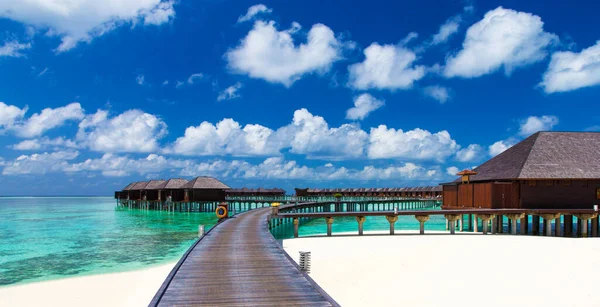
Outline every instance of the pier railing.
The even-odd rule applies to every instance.
[[[227,196],[225,201],[247,201],[258,202],[262,201],[269,202],[323,202],[341,201],[343,202],[352,201],[399,201],[419,199],[436,200],[441,202],[441,197],[422,198],[416,197],[383,196],[344,196],[340,198],[337,198],[333,196],[301,196],[286,195],[282,196]]]
[[[277,227],[292,222],[294,229],[294,237],[298,237],[298,231],[300,220],[321,218],[325,219],[328,237],[332,235],[332,225],[337,217],[356,217],[358,235],[363,235],[363,224],[368,216],[386,217],[390,225],[390,234],[395,234],[395,224],[400,216],[413,216],[420,223],[419,234],[425,234],[425,224],[432,215],[444,216],[446,223],[446,228],[451,234],[455,234],[456,230],[487,233],[503,233],[506,225],[510,234],[517,235],[538,235],[571,237],[576,236],[585,237],[589,236],[597,237],[599,233],[598,211],[591,209],[498,209],[438,210],[417,210],[402,208],[402,210],[367,210],[348,210],[344,207],[337,207],[329,202],[322,203],[307,203],[286,206],[273,211],[269,221],[269,227]],[[575,229],[572,217],[576,217],[577,224]],[[421,202],[416,206],[424,206]]]

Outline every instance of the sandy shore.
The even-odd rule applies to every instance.
[[[312,278],[343,306],[600,306],[597,277],[600,272],[600,238],[579,239],[525,236],[464,234],[452,236],[447,234],[421,236],[417,234],[397,236],[363,236],[315,237],[284,240],[283,244],[286,251],[297,261],[299,250],[312,252]]]
[[[175,262],[167,264],[135,271],[85,276],[62,279],[5,287],[0,287],[0,306],[78,306],[147,306],[175,264]]]

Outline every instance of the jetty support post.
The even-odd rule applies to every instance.
[[[520,220],[520,234],[522,235],[526,235],[528,230],[527,231],[528,221],[528,216],[527,214],[523,214],[523,216]]]
[[[588,220],[597,217],[597,214],[576,214],[576,216],[581,222],[581,236],[583,237],[587,237],[588,235]]]
[[[551,228],[552,224],[552,220],[556,219],[560,217],[560,214],[556,213],[548,213],[544,214],[539,215],[544,219],[546,228],[545,231],[545,236],[552,236],[552,230]],[[559,223],[555,226],[558,228],[560,228],[560,223]]]
[[[358,235],[361,236],[363,235],[363,225],[366,220],[366,217],[364,216],[356,216],[356,220],[358,223]]]
[[[487,234],[488,230],[488,223],[491,218],[492,220],[494,216],[490,214],[479,214],[475,216],[479,218],[482,220],[482,234]]]
[[[444,216],[449,223],[450,225],[450,232],[451,234],[455,234],[456,225],[456,221],[460,219],[461,217],[461,215],[455,214],[446,214]]]
[[[512,235],[516,235],[517,233],[517,222],[519,219],[523,219],[525,215],[522,213],[515,213],[513,214],[506,214],[507,218],[511,221],[511,233]],[[522,226],[521,229],[521,233],[523,229],[523,227]]]
[[[420,225],[420,234],[424,234],[424,226],[425,222],[429,220],[430,216],[428,215],[416,215],[415,218],[419,221]]]
[[[294,238],[298,238],[299,234],[298,236],[299,224],[299,220],[296,216],[296,218],[293,218],[294,234]]]
[[[327,226],[327,236],[331,236],[332,234],[332,226],[334,219],[331,217],[326,217],[325,219]]]
[[[395,231],[395,223],[398,219],[398,216],[386,216],[387,221],[390,223],[390,235],[394,235]]]

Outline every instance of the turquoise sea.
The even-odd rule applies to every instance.
[[[206,225],[206,230],[215,225],[217,220],[214,213],[170,213],[166,212],[116,209],[116,201],[110,197],[78,197],[66,198],[58,197],[36,198],[0,198],[0,286],[21,283],[84,275],[132,270],[178,260],[197,237],[198,225],[202,224]]]
[[[194,213],[117,209],[115,200],[110,197],[70,197],[26,198],[16,197],[12,198],[0,198],[0,286],[85,275],[133,270],[178,260],[197,237],[198,225],[205,225],[206,232],[217,223],[215,213]],[[323,218],[302,222],[299,230],[300,236],[319,235],[326,234],[326,225]],[[335,219],[333,232],[356,232],[357,224],[353,217]],[[364,225],[365,230],[389,230],[389,224],[384,217],[368,217]],[[418,229],[419,223],[412,217],[400,217],[395,226],[397,230]],[[444,230],[445,224],[443,216],[433,216],[426,224],[427,230]],[[276,238],[280,239],[293,237],[292,223],[273,231]]]

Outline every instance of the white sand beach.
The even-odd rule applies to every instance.
[[[597,277],[600,272],[600,238],[585,239],[499,235],[461,234],[419,235],[339,236],[335,237],[312,237],[284,240],[283,247],[298,262],[298,251],[311,251],[312,260],[311,277],[342,306],[600,306]]]
[[[75,307],[86,306],[147,306],[175,264],[175,262],[140,270],[125,272],[76,277],[5,287],[0,287],[0,306],[18,306],[23,307],[32,306],[71,306]]]

